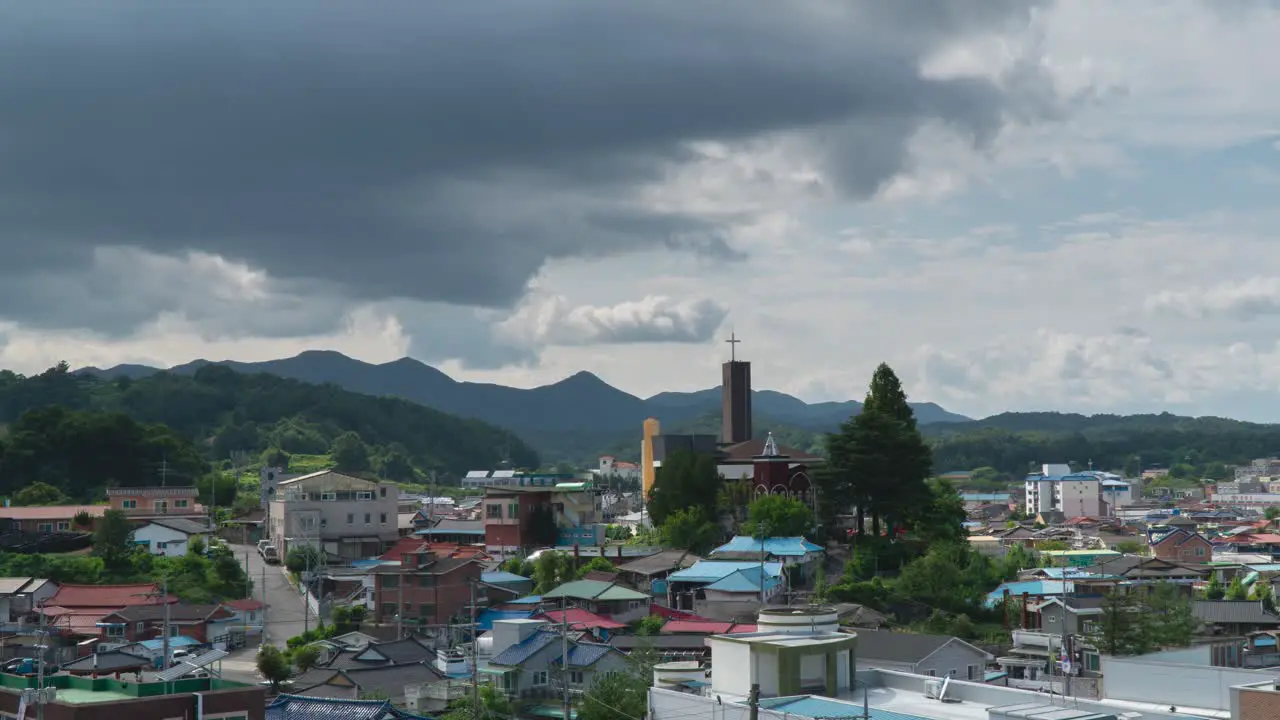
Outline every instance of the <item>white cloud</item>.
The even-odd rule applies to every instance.
[[[1243,320],[1249,320],[1260,316],[1280,314],[1280,277],[1251,277],[1240,281],[1227,282],[1207,287],[1198,287],[1182,290],[1167,290],[1148,296],[1146,303],[1147,309],[1154,312],[1166,312],[1193,319],[1227,316]]]
[[[606,306],[573,305],[562,295],[534,295],[508,318],[496,325],[495,331],[502,337],[536,347],[549,345],[578,346],[605,344],[668,343],[695,343],[707,341],[723,321],[728,312],[727,307],[711,299],[676,300],[669,297],[651,295],[637,301],[628,301]]]

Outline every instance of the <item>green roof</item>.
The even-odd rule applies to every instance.
[[[595,580],[579,580],[565,583],[550,591],[541,595],[543,599],[567,598],[608,601],[619,600],[639,600],[646,599],[650,596],[614,584],[610,582]]]

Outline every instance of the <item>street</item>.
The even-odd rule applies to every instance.
[[[228,543],[230,548],[245,567],[254,585],[253,597],[266,605],[263,642],[268,642],[282,648],[288,639],[301,634],[304,629],[304,614],[306,606],[302,597],[288,582],[281,565],[269,565],[261,557],[254,546]],[[222,661],[223,676],[230,680],[255,683],[258,679],[255,660],[258,644],[252,643],[247,647],[236,651]],[[315,618],[310,617],[310,626],[314,628]]]

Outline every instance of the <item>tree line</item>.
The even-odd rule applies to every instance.
[[[110,380],[70,372],[65,362],[31,377],[0,370],[0,423],[14,423],[30,411],[51,408],[126,416],[148,427],[164,426],[193,443],[205,460],[221,461],[237,450],[256,454],[275,449],[286,453],[325,454],[337,445],[354,464],[409,480],[425,471],[436,470],[447,475],[460,475],[471,469],[495,467],[508,460],[518,467],[538,467],[538,454],[512,433],[484,422],[456,417],[398,398],[369,396],[343,390],[333,385],[315,385],[265,374],[243,374],[212,364],[191,375],[160,373],[136,380],[123,377]]]

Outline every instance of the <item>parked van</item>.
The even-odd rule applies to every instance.
[[[265,561],[269,564],[280,564],[280,558],[279,553],[276,547],[272,545],[266,545],[262,551],[262,555]]]

